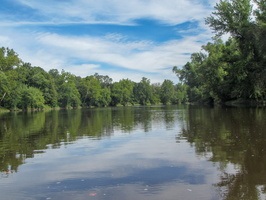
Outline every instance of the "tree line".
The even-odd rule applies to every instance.
[[[182,83],[187,86],[187,93],[189,101],[193,102],[198,101],[212,103],[216,102],[221,103],[231,101],[245,102],[249,101],[265,103],[266,97],[266,8],[266,0],[222,0],[216,4],[215,9],[211,16],[207,17],[205,22],[215,32],[216,36],[208,43],[202,47],[202,51],[191,55],[191,60],[184,65],[182,69],[173,66],[173,70],[179,78]],[[223,43],[221,36],[226,34],[229,35],[229,39]]]
[[[0,107],[12,110],[20,109],[24,110],[29,109],[38,109],[60,107],[64,108],[73,107],[90,107],[94,106],[99,107],[123,105],[122,106],[140,104],[140,105],[159,104],[176,104],[187,101],[186,91],[183,85],[179,83],[175,85],[172,81],[166,80],[162,83],[151,84],[150,80],[144,77],[138,82],[134,82],[128,79],[123,79],[118,82],[114,82],[109,76],[96,74],[83,78],[62,70],[60,73],[57,69],[52,69],[47,72],[40,67],[36,67],[22,61],[13,49],[2,47],[0,50]]]

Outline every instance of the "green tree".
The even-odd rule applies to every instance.
[[[97,72],[96,74],[95,72],[94,77],[100,81],[102,89],[103,88],[110,88],[112,84],[112,80],[113,81],[111,77],[110,79],[110,77],[106,75],[107,76],[99,75]]]
[[[101,107],[105,107],[110,105],[109,104],[111,103],[111,90],[108,88],[102,88],[100,91],[100,96],[97,103],[97,106]]]
[[[18,73],[19,82],[20,82],[29,86],[37,88],[41,90],[43,94],[45,100],[45,104],[49,105],[51,107],[56,107],[57,105],[58,98],[58,94],[56,90],[55,79],[48,73],[40,67],[32,67],[30,63],[24,63],[23,65],[15,69]]]
[[[0,106],[4,105],[1,103],[4,102],[4,99],[7,94],[8,92],[9,94],[8,81],[7,77],[4,72],[0,71]]]
[[[199,73],[201,81],[201,84],[204,88],[205,92],[205,96],[209,98],[212,101],[218,102],[221,100],[226,100],[222,98],[225,96],[222,91],[223,91],[224,84],[223,83],[225,78],[228,74],[226,70],[227,70],[228,65],[224,62],[223,55],[224,57],[224,51],[226,47],[222,40],[218,38],[214,38],[212,43],[210,42],[202,47],[208,55],[200,67]]]
[[[186,103],[188,100],[187,92],[187,88],[188,88],[186,84],[179,83],[175,85],[175,94],[172,102],[173,104],[177,104]]]
[[[201,52],[199,53],[193,53],[191,56],[191,61],[186,63],[182,68],[183,69],[178,69],[177,67],[173,67],[173,71],[178,77],[182,84],[184,84],[188,86],[187,93],[189,102],[193,102],[204,101],[209,98],[209,95],[205,87],[205,78],[206,78],[204,74],[202,74],[202,67],[206,61],[207,55]]]
[[[179,79],[182,83],[186,83],[189,87],[194,88],[192,87],[197,87],[201,84],[201,80],[199,74],[200,70],[199,69],[207,57],[207,55],[201,52],[199,53],[193,53],[191,56],[191,62],[187,62],[183,67],[182,69],[178,69],[175,65],[175,67],[173,67],[173,72],[177,75]]]
[[[40,109],[44,108],[44,105],[45,101],[42,92],[38,89],[33,87],[29,87],[25,85],[21,85],[19,89],[20,95],[20,100],[18,103],[18,107],[22,109],[30,109],[28,108],[35,109]]]
[[[206,22],[215,32],[219,36],[223,34],[228,33],[235,39],[238,44],[242,63],[239,61],[236,66],[244,71],[240,75],[242,79],[240,91],[237,91],[239,98],[260,100],[266,98],[265,85],[266,87],[266,81],[265,74],[266,76],[265,61],[265,49],[266,45],[264,37],[266,32],[265,19],[265,11],[266,5],[265,1],[255,1],[258,8],[253,12],[252,5],[250,0],[222,0],[215,6],[216,10],[211,16],[206,19]],[[255,21],[252,17],[254,12],[255,16]],[[241,66],[237,65],[241,63]]]
[[[232,37],[236,37],[243,40],[246,35],[248,28],[250,28],[251,16],[252,12],[252,8],[250,0],[222,0],[214,7],[216,11],[212,13],[212,15],[206,19],[206,24],[210,26],[218,35],[222,35],[226,33],[230,33]]]
[[[133,89],[134,83],[128,79],[123,79],[118,82],[115,82],[112,86],[112,105],[116,106],[117,104],[121,104],[124,106],[125,106],[130,103],[132,103],[133,91]]]
[[[62,71],[61,76],[61,80],[62,78],[63,82],[59,87],[59,92],[58,90],[59,98],[59,104],[60,106],[65,108],[68,107],[77,107],[81,105],[80,96],[80,95],[75,83],[75,76],[70,73]]]
[[[14,67],[20,66],[22,62],[20,58],[19,58],[17,53],[12,49],[2,47],[1,49],[0,47],[0,71],[9,71],[14,69]]]
[[[266,44],[264,39],[265,31],[265,19],[263,16],[266,6],[265,1],[255,1],[258,8],[254,11],[255,19],[253,15],[252,5],[250,0],[221,0],[215,7],[216,11],[212,15],[206,19],[206,23],[215,31],[217,37],[213,38],[213,42],[210,42],[206,45],[202,46],[204,53],[195,53],[191,55],[191,61],[184,65],[181,70],[174,66],[173,70],[179,78],[181,82],[188,85],[188,93],[189,101],[222,102],[239,99],[254,100],[264,100],[266,97],[266,71],[265,67],[266,62],[265,55]],[[230,34],[231,36],[225,43],[218,37],[224,34]]]
[[[161,94],[161,84],[159,83],[153,83],[155,84],[151,84],[152,94],[151,104],[160,104],[161,102],[160,98]]]
[[[172,102],[174,98],[175,91],[174,89],[174,85],[172,81],[170,80],[164,80],[163,84],[162,82],[161,91],[161,102],[165,105],[166,105]]]
[[[102,91],[102,89],[101,84],[99,80],[93,76],[88,76],[85,78],[81,79],[79,83],[78,84],[78,89],[81,96],[81,98],[83,106],[104,106],[107,104],[102,102],[108,102],[110,101],[110,97],[107,97],[109,93],[108,90],[106,90]],[[106,99],[102,99],[105,97],[106,97]]]
[[[21,59],[19,58],[17,53],[12,49],[1,47],[3,48],[0,48],[0,96],[0,106],[4,106],[6,108],[15,108],[16,106],[17,98],[16,94],[18,85],[19,85],[18,79],[18,75],[16,71],[14,71],[15,68],[20,66],[22,63]]]
[[[9,70],[11,71],[6,71],[5,74],[7,78],[8,81],[7,82],[8,84],[6,88],[7,88],[7,92],[4,99],[3,98],[4,107],[8,108],[9,109],[16,109],[18,101],[19,101],[19,87],[21,84],[18,80],[18,73],[14,70]]]
[[[150,84],[150,80],[144,77],[143,77],[141,81],[140,82],[135,84],[134,87],[134,97],[136,102],[142,104],[140,105],[145,105],[149,104],[152,100],[152,88]]]

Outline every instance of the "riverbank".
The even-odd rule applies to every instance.
[[[9,112],[11,111],[5,108],[0,107],[0,113],[3,112]]]
[[[229,106],[266,106],[266,101],[260,101],[250,100],[238,99],[236,100],[228,101],[224,103],[224,105]]]
[[[221,103],[216,103],[212,104],[208,102],[192,102],[188,103],[188,102],[181,104],[200,105],[221,105],[233,107],[240,107],[238,106],[248,107],[253,106],[251,107],[258,106],[266,106],[266,101],[259,101],[249,100],[237,99],[239,100],[234,100]],[[11,109],[11,110],[1,107],[0,108],[0,113],[9,112],[15,112],[34,111],[41,111],[52,110],[69,109],[73,109],[92,108],[97,108],[99,107],[91,106],[89,107],[65,107],[67,108],[56,107],[52,108],[48,107],[40,109]],[[126,107],[131,106],[141,106],[140,104],[136,104],[132,105],[128,104],[129,105],[125,105]],[[116,106],[107,106],[110,107],[123,107],[124,105],[119,104]],[[149,105],[145,105],[145,106],[162,105],[164,104],[147,104]]]

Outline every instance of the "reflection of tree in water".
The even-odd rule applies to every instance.
[[[90,127],[90,129],[82,128],[81,124],[82,114],[81,110],[53,110],[55,111],[41,112],[31,112],[7,113],[0,115],[2,126],[0,126],[0,170],[2,173],[17,172],[18,166],[24,163],[26,158],[32,158],[36,154],[45,152],[49,144],[51,148],[58,148],[62,145],[74,141],[78,136],[89,135],[100,135],[101,130],[104,129],[104,125],[98,119],[98,114],[93,115],[93,119],[90,120],[91,123],[86,122],[85,116],[83,121]],[[102,127],[101,129],[93,128],[98,125]],[[106,112],[104,116],[108,116]]]
[[[31,113],[19,113],[21,114],[13,113],[8,113],[1,115],[0,138],[0,171],[8,173],[17,171],[18,166],[23,164],[25,158],[33,157],[33,153],[32,149],[38,149],[34,140],[36,139],[36,135],[30,132],[38,132],[43,127],[45,118],[44,117],[45,113],[40,113],[40,112],[32,117]]]
[[[68,144],[82,137],[90,137],[94,139],[98,139],[110,137],[117,131],[128,133],[132,132],[137,127],[146,132],[150,131],[152,128],[152,124],[159,124],[162,120],[166,126],[172,126],[175,119],[173,112],[169,112],[170,107],[140,107],[136,108],[132,107],[123,107],[119,108],[107,108],[66,110],[55,110],[44,112],[30,112],[8,113],[2,113],[0,116],[1,127],[0,125],[0,173],[5,176],[17,171],[19,166],[23,164],[26,158],[33,158],[36,153],[44,153],[47,148],[59,148],[63,145]]]
[[[260,195],[265,195],[266,191],[266,122],[265,124],[266,114],[265,109],[261,108],[254,108],[250,109],[246,108],[202,108],[192,107],[188,112],[187,125],[177,139],[185,137],[195,148],[198,155],[207,157],[211,152],[211,157],[207,158],[211,161],[219,164],[219,170],[221,171],[220,182],[216,184],[224,200],[252,200],[261,199]],[[226,173],[226,167],[229,163],[233,164],[237,169],[237,173],[235,174]]]

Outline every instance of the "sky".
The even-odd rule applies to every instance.
[[[8,47],[14,49],[23,61],[42,68],[47,71],[52,69],[64,70],[78,76],[84,77],[96,74],[107,75],[115,82],[127,78],[138,83],[144,77],[150,79],[151,83],[161,83],[166,79],[171,80],[176,84],[179,80],[172,71],[173,66],[181,67],[190,60],[190,54],[201,51],[201,46],[210,41],[213,34],[209,27],[205,25],[205,18],[209,16],[218,0],[134,0],[128,1],[120,0],[0,0],[0,47]]]

